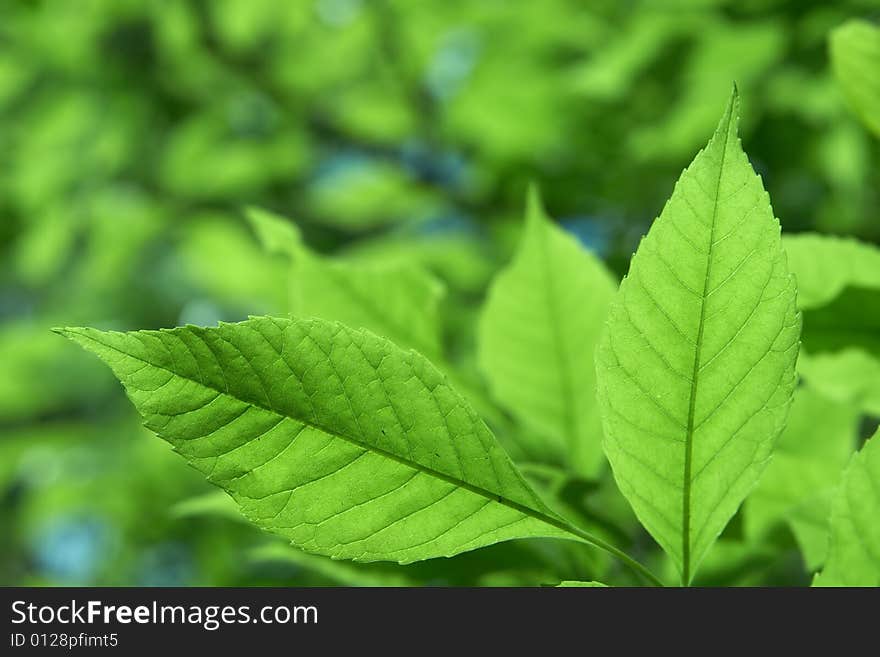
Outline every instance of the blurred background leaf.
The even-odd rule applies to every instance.
[[[833,30],[830,41],[830,52],[834,71],[853,109],[870,129],[880,136],[880,28],[862,20],[852,20]]]

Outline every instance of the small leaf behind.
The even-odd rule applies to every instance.
[[[851,20],[834,30],[831,34],[829,42],[832,68],[851,106],[869,129],[880,137],[880,27],[863,20]]]
[[[829,398],[838,402],[854,405],[864,412],[880,417],[880,360],[860,349],[848,348],[836,353],[809,354],[803,353],[799,355],[798,369],[809,385]]]
[[[783,236],[783,245],[788,257],[789,268],[797,278],[799,307],[804,310],[816,308],[826,305],[841,294],[847,287],[873,289],[880,292],[880,249],[873,245],[861,242],[851,238],[808,233]]]
[[[334,261],[316,254],[305,246],[295,223],[263,210],[252,208],[247,211],[248,220],[268,251],[290,256],[292,264],[290,283],[290,311],[299,316],[312,316],[336,320],[356,328],[365,328],[402,346],[414,348],[430,358],[440,355],[439,306],[445,292],[443,284],[419,266],[402,262],[380,265]]]
[[[880,325],[880,249],[873,245],[842,237],[805,233],[783,237],[783,245],[788,255],[789,265],[798,282],[798,303],[803,312],[803,343],[798,363],[799,372],[813,388],[831,399],[854,405],[869,413],[880,414],[880,340],[877,336]]]
[[[481,318],[479,332],[479,360],[496,398],[527,427],[545,437],[565,453],[572,470],[588,477],[595,476],[602,462],[601,423],[596,396],[594,353],[615,287],[614,280],[599,259],[579,245],[575,239],[549,221],[541,206],[536,191],[531,190],[529,198],[525,231],[514,261],[493,281]]]
[[[827,520],[832,492],[856,446],[859,413],[853,406],[828,400],[809,387],[801,386],[796,390],[787,425],[779,438],[773,458],[756,487],[745,502],[745,526],[748,537],[759,539],[779,523],[787,523],[791,528],[803,552],[808,568],[815,569],[823,561],[826,547]]]
[[[814,586],[880,586],[880,483],[880,441],[875,434],[850,461],[832,502],[829,533],[830,539],[828,558],[824,569],[814,580]]]

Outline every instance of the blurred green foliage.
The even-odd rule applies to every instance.
[[[673,0],[632,2],[403,0],[192,0],[188,2],[0,0],[0,421],[0,584],[536,584],[599,575],[608,559],[578,547],[539,542],[501,545],[442,564],[406,566],[338,564],[295,553],[226,513],[205,482],[142,429],[110,372],[47,330],[57,324],[133,329],[242,319],[250,314],[285,314],[291,307],[288,261],[266,254],[243,215],[244,206],[258,205],[295,220],[315,272],[336,262],[425,267],[447,290],[438,301],[442,350],[459,376],[480,386],[474,363],[474,321],[490,278],[508,259],[518,238],[526,183],[538,181],[550,213],[620,275],[679,174],[709,133],[735,79],[745,102],[743,138],[786,232],[818,231],[880,242],[880,144],[851,112],[829,64],[828,35],[848,18],[878,19],[877,0]],[[804,583],[795,539],[786,528],[757,542],[734,521],[705,565],[704,583]],[[536,463],[529,471],[548,494],[650,563],[660,558],[607,477],[583,482]]]

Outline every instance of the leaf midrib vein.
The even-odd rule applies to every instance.
[[[690,559],[691,489],[691,480],[693,456],[693,442],[696,402],[700,372],[700,366],[707,302],[707,296],[713,256],[715,226],[717,222],[718,203],[722,178],[730,133],[730,127],[733,115],[731,110],[724,127],[722,148],[713,199],[713,205],[709,229],[708,249],[705,256],[707,261],[700,306],[700,316],[695,344],[691,391],[689,403],[685,437],[685,451],[682,504],[682,583],[687,586],[691,580]]]

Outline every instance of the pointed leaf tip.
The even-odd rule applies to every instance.
[[[739,116],[739,92],[736,82],[734,82],[730,96],[720,119],[713,138],[722,135],[729,140],[731,133],[736,134],[738,130]]]
[[[538,185],[534,181],[529,183],[527,194],[526,209],[526,215],[527,221],[531,221],[535,219],[546,219],[547,217],[543,202]]]
[[[51,332],[69,339],[73,339],[73,337],[83,332],[84,329],[80,327],[54,327],[50,328]]]

